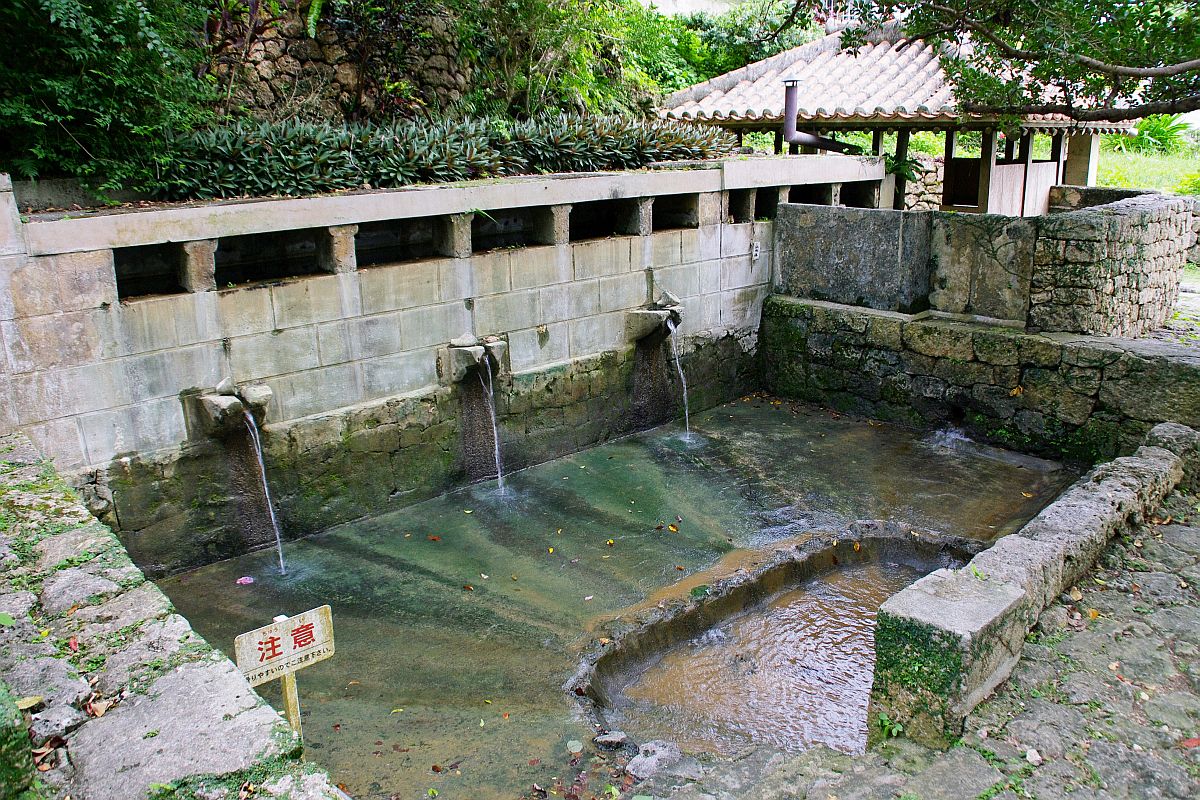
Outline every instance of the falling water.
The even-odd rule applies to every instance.
[[[680,361],[676,337],[677,329],[673,320],[668,319],[666,324],[670,332],[669,338],[671,343],[673,356],[682,388],[682,394],[685,417],[685,436],[690,438],[690,418],[688,400],[688,392],[686,380]]]
[[[491,366],[486,357],[481,367],[479,378],[484,389],[484,393],[490,416],[493,437],[495,466],[496,470],[498,489],[503,491],[504,485],[501,454],[493,389]],[[486,374],[486,383],[483,381]]]
[[[265,470],[260,437],[257,425],[253,415],[246,409],[244,415],[249,433],[253,444],[261,478],[264,497],[269,513],[277,548],[280,571],[283,576],[287,574],[284,560],[280,530],[271,498]]]

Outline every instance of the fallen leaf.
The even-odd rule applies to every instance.
[[[677,523],[682,523],[683,521],[682,517],[677,515],[675,519]]]
[[[484,699],[484,703],[487,704],[492,704],[492,701],[489,699]]]
[[[109,700],[98,699],[88,702],[85,707],[85,710],[88,715],[98,718],[103,716],[109,708],[113,705],[113,701]]]
[[[480,575],[481,578],[487,580],[485,579],[489,579],[489,576],[486,574],[481,572]]]
[[[466,591],[474,591],[474,589],[473,585],[469,584],[464,584],[462,588]]]
[[[591,601],[594,597],[594,595],[589,595],[584,597],[584,601]]]
[[[540,763],[540,759],[536,758],[528,760],[528,766],[538,766]]]
[[[662,530],[666,527],[665,526],[664,524],[659,524],[655,526],[654,530]]]
[[[552,546],[548,547],[548,552],[549,554],[553,554],[554,552],[554,548],[555,547]]]
[[[466,514],[472,514],[473,512],[473,510],[467,509],[465,509],[463,513]]]
[[[1200,747],[1200,737],[1187,738],[1178,743],[1181,748],[1190,749]]]
[[[671,524],[667,526],[667,527],[670,532],[678,532],[679,529],[677,525],[673,524]]]
[[[685,567],[681,565],[676,565],[674,570],[681,571],[685,571]]]
[[[427,536],[428,541],[436,542],[441,541],[441,537],[438,535],[431,535]]]
[[[393,708],[390,713],[394,714],[399,713],[403,713],[405,709],[403,708]]]
[[[435,773],[440,773],[444,770],[439,764],[433,764],[431,770]]]
[[[504,713],[500,715],[501,720],[502,719],[508,719],[508,713],[506,710]]]
[[[16,701],[16,706],[18,710],[24,711],[35,707],[41,704],[44,700],[44,696],[40,695],[22,697]]]
[[[1017,397],[1022,395],[1024,391],[1022,386],[1018,385],[1012,389],[1009,393],[1009,397]]]
[[[853,550],[858,553],[861,549],[861,543],[857,541],[853,543]]]
[[[1069,595],[1072,600],[1077,602],[1083,599],[1082,592],[1076,587],[1072,587],[1070,590]]]
[[[11,614],[4,612],[0,612],[0,627],[7,627],[15,625],[16,620]]]
[[[598,641],[603,647],[611,643],[611,639],[604,637],[600,637]]]
[[[518,576],[515,574],[514,573],[511,577],[512,581],[518,581]]]
[[[479,727],[483,728],[484,726],[485,728],[485,723],[483,719],[481,718],[480,720]]]
[[[1088,609],[1088,615],[1089,619],[1094,620],[1098,618],[1099,614],[1098,610],[1094,609]]]
[[[79,648],[77,637],[73,636],[68,640],[68,648],[73,652],[78,652]]]
[[[1035,496],[1034,493],[1028,492],[1023,492],[1025,491],[1021,492],[1022,496],[1026,498],[1032,498]]]
[[[613,547],[615,544],[615,540],[611,538],[610,538],[606,540],[606,545],[609,547]]]

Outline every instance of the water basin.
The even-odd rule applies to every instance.
[[[293,614],[328,602],[333,608],[338,655],[299,674],[307,753],[358,798],[419,797],[436,788],[442,798],[513,798],[559,777],[570,782],[573,769],[565,742],[591,739],[594,721],[560,687],[610,621],[649,601],[688,591],[689,580],[745,562],[761,550],[815,527],[835,528],[857,519],[888,519],[986,542],[1014,529],[1045,505],[1076,476],[1056,464],[942,440],[927,434],[755,396],[692,416],[692,437],[669,425],[506,476],[505,492],[489,482],[286,544],[288,575],[280,575],[272,552],[262,551],[165,579],[159,584],[198,631],[228,653],[237,634],[267,623],[277,614]],[[909,581],[914,573],[879,566],[874,573],[830,575],[823,602],[842,606],[842,618],[866,620],[881,599]],[[742,737],[793,735],[773,722],[748,731],[723,711],[708,718],[717,751]],[[830,615],[785,604],[772,613],[771,630],[748,628],[745,636],[790,637],[787,620]],[[648,672],[645,699],[662,705],[662,679]],[[860,646],[849,654],[861,688],[868,653]],[[739,702],[724,687],[712,684],[725,708]],[[276,684],[260,687],[271,702],[281,708]],[[862,594],[842,589],[842,580],[871,587]],[[832,628],[821,636],[850,636],[850,631]]]

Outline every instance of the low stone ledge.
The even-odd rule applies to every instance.
[[[266,796],[312,800],[340,798],[324,773],[300,763],[301,744],[281,717],[257,695],[230,660],[212,649],[172,608],[168,599],[134,566],[112,531],[92,520],[78,498],[21,436],[0,437],[0,513],[8,524],[0,535],[0,611],[13,616],[13,624],[0,627],[0,799],[31,784],[36,797],[69,797],[79,800],[127,800],[140,797],[236,798],[245,774],[276,788]],[[29,707],[15,718],[4,684]],[[33,746],[50,745],[35,774],[30,759]],[[202,795],[183,790],[183,785],[207,787]]]
[[[1184,478],[1187,458],[1194,462],[1197,433],[1180,425],[1166,424],[1153,428],[1146,441],[1171,444],[1177,452],[1148,444],[1132,455],[1100,465],[1078,481],[1020,530],[973,557],[963,569],[934,572],[888,599],[880,608],[876,632],[876,671],[869,712],[872,723],[884,716],[903,725],[908,738],[933,746],[945,746],[960,736],[966,716],[1008,676],[1017,662],[1025,637],[1045,608],[1089,570],[1113,536],[1132,525],[1140,524]],[[880,725],[870,724],[872,735],[879,736]]]

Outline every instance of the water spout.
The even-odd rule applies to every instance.
[[[504,484],[501,453],[494,396],[494,393],[490,360],[485,356],[480,365],[479,378],[484,391],[485,399],[490,416],[494,447],[494,457],[498,488],[502,493],[504,489]]]
[[[262,484],[264,499],[267,506],[276,542],[280,572],[281,576],[287,574],[283,553],[281,535],[273,504],[271,497],[266,475],[260,436],[257,424],[253,415],[247,409],[244,413],[247,428],[254,448]]]
[[[690,438],[690,418],[688,398],[688,392],[686,380],[680,361],[677,343],[677,326],[673,319],[669,318],[666,321],[666,325],[669,331],[669,337],[671,344],[674,361],[676,366],[682,389],[682,395],[685,417],[685,438]]]

